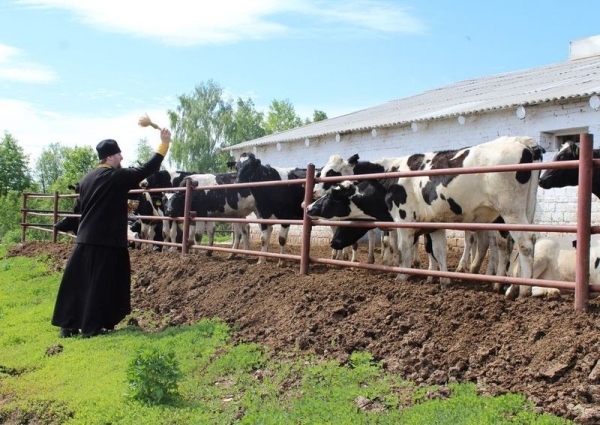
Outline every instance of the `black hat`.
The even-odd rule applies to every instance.
[[[108,157],[108,156],[116,154],[122,152],[118,145],[116,141],[112,139],[105,139],[100,142],[96,147],[97,153],[98,151],[98,155],[99,161]]]

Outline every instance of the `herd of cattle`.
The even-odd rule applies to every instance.
[[[192,191],[191,209],[197,217],[244,218],[253,213],[260,219],[301,220],[305,211],[313,219],[415,223],[414,227],[382,229],[382,260],[385,264],[407,268],[419,266],[418,241],[423,237],[431,270],[447,271],[446,229],[419,228],[418,222],[533,224],[538,186],[545,189],[578,185],[578,169],[549,169],[540,174],[536,169],[507,172],[451,174],[440,172],[424,176],[417,171],[446,170],[462,171],[474,167],[541,163],[544,149],[531,137],[501,137],[493,141],[466,148],[365,161],[354,155],[346,160],[334,154],[323,167],[317,169],[315,178],[354,176],[352,180],[317,180],[313,193],[314,202],[304,206],[305,190],[301,184],[244,187],[212,190],[206,187],[235,183],[249,183],[305,179],[308,171],[303,168],[284,168],[265,165],[252,153],[243,153],[236,162],[227,163],[233,172],[221,174],[204,174],[158,171],[140,184],[143,189],[164,189],[138,194],[134,215],[158,217],[154,220],[135,220],[131,227],[138,238],[180,243],[183,236],[177,221],[167,219],[184,217],[185,191],[168,191],[176,187],[184,187],[189,179],[205,189]],[[527,278],[575,281],[575,237],[536,239],[533,232],[517,230],[504,231],[465,231],[465,250],[456,271],[478,272],[489,249],[487,273],[502,276],[512,274]],[[336,257],[347,247],[353,246],[352,260],[356,261],[357,241],[369,234],[369,262],[374,262],[375,235],[369,228],[335,226],[331,246]],[[210,246],[214,242],[215,222],[191,221],[189,240],[200,244],[204,233],[208,235]],[[590,270],[590,283],[600,283],[600,240],[592,236]],[[539,295],[557,290],[513,285],[506,292],[507,297]],[[249,245],[249,226],[245,223],[233,223],[234,249],[242,242],[246,251]],[[567,142],[561,148],[553,161],[577,160],[579,156],[578,144]],[[400,177],[353,179],[359,175],[410,171],[414,173]],[[261,224],[261,251],[267,252],[273,226]],[[280,254],[284,252],[290,225],[282,224],[279,234]],[[68,217],[55,225],[59,231],[76,230],[76,225]],[[600,170],[594,168],[592,192],[600,198]],[[404,282],[409,276],[401,272],[396,279]],[[594,158],[600,158],[600,150],[594,150]],[[495,290],[502,291],[502,285],[496,283]],[[441,277],[442,286],[450,280]],[[259,263],[265,260],[259,255]]]

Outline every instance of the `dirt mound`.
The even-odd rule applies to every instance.
[[[147,250],[133,250],[131,256],[133,273],[132,306],[134,310],[151,312],[150,318],[142,326],[190,324],[202,318],[219,317],[239,329],[235,339],[264,344],[276,351],[309,350],[323,357],[344,362],[354,350],[367,350],[384,363],[387,369],[419,384],[444,384],[452,382],[475,382],[482,394],[495,395],[512,392],[525,394],[540,410],[584,423],[600,423],[600,301],[591,300],[589,313],[574,313],[572,296],[555,299],[521,299],[512,302],[491,291],[491,283],[455,281],[443,292],[438,285],[417,279],[401,285],[388,273],[311,264],[309,276],[299,275],[299,264],[292,262],[280,269],[272,258],[266,265],[257,265],[257,258],[227,260],[225,253],[215,252],[211,258],[203,254],[158,253]],[[31,255],[49,253],[60,271],[73,248],[68,244],[28,243],[12,250],[10,255]],[[330,250],[323,248],[311,254],[327,258]],[[457,263],[457,253],[450,253],[448,263],[451,268]]]

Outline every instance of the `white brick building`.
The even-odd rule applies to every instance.
[[[347,158],[358,152],[362,160],[368,160],[388,156],[403,156],[408,154],[460,148],[485,142],[503,135],[526,135],[537,139],[546,150],[545,160],[550,161],[564,140],[577,138],[580,133],[589,133],[595,136],[595,147],[600,140],[600,36],[571,42],[569,60],[542,67],[467,80],[412,96],[395,100],[359,111],[250,141],[227,148],[232,157],[236,158],[243,152],[253,152],[265,164],[283,167],[305,167],[309,162],[320,168],[333,153]],[[568,187],[563,189],[539,190],[535,222],[542,224],[574,224],[576,220],[576,203],[577,187]],[[594,198],[592,202],[592,224],[600,223],[600,201]],[[327,228],[322,235],[315,228],[314,236],[328,243],[330,232]],[[291,237],[290,243],[294,243],[296,238]]]

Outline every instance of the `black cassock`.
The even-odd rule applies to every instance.
[[[80,182],[80,198],[81,218],[77,234],[77,242],[67,263],[58,293],[52,320],[52,324],[61,328],[80,329],[82,333],[90,333],[104,328],[111,329],[131,312],[130,299],[131,274],[129,253],[127,246],[127,203],[129,190],[139,188],[140,181],[159,169],[164,157],[157,153],[145,164],[139,167],[113,169],[112,167],[101,165],[84,176]]]

